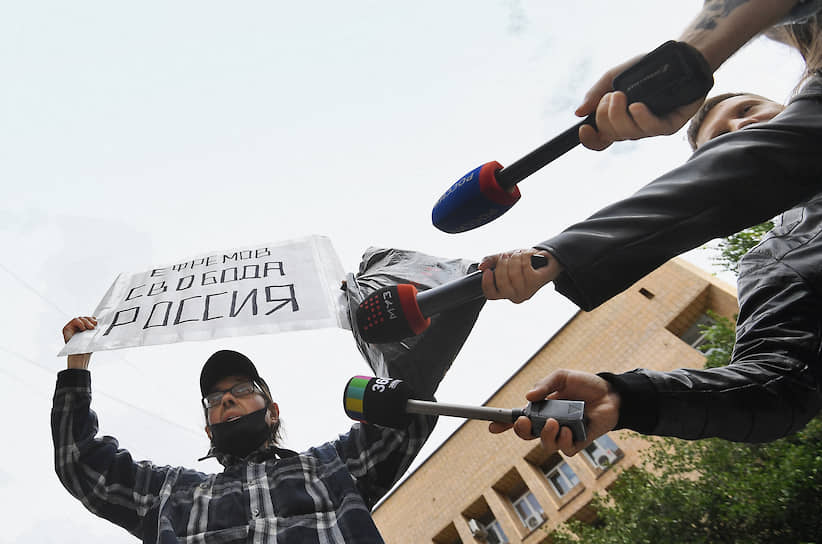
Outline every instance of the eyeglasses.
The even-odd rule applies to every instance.
[[[236,384],[229,389],[225,390],[211,392],[202,399],[203,404],[207,409],[211,409],[219,405],[222,401],[224,395],[229,392],[235,397],[246,397],[258,391],[258,389],[253,382],[243,382]]]

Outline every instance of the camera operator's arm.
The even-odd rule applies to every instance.
[[[641,54],[607,71],[586,94],[582,103],[576,111],[577,116],[584,117],[596,111],[597,130],[587,124],[580,127],[579,134],[581,143],[590,149],[603,150],[615,141],[634,140],[651,136],[672,134],[681,128],[699,108],[704,98],[677,109],[664,117],[656,117],[643,103],[634,103],[628,107],[625,94],[621,92],[611,92],[613,79],[619,73],[639,60]],[[706,0],[701,11],[683,33],[679,39],[693,46],[702,53],[713,71],[753,37],[782,20],[796,4],[798,0]]]

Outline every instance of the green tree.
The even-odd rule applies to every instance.
[[[643,451],[640,464],[622,471],[607,493],[597,494],[592,503],[598,517],[593,524],[570,520],[552,534],[554,544],[587,543],[773,543],[822,542],[822,420],[818,416],[797,434],[766,444],[742,444],[716,439],[689,441],[670,438],[652,438],[650,447]],[[724,366],[729,362],[735,337],[733,321],[714,314],[715,324],[704,328],[707,342],[700,347],[706,354],[706,367]],[[735,270],[740,257],[768,231],[767,225],[761,225],[724,241],[718,261],[728,270]]]
[[[775,226],[771,220],[763,223],[739,232],[724,239],[719,242],[718,249],[719,255],[714,257],[713,261],[725,269],[737,273],[740,260],[745,253],[758,243],[765,234]]]

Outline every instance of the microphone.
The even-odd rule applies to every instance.
[[[530,403],[523,409],[510,409],[468,406],[417,400],[412,399],[413,393],[407,383],[399,379],[362,376],[355,376],[348,381],[345,388],[343,401],[346,414],[352,419],[365,423],[400,429],[406,428],[411,420],[411,414],[434,415],[441,415],[489,421],[512,423],[522,416],[528,417],[531,422],[531,434],[538,438],[548,419],[556,419],[560,425],[570,428],[575,442],[586,440],[586,432],[583,401],[553,400],[544,400]]]
[[[355,314],[358,330],[363,340],[369,343],[384,343],[393,342],[421,334],[430,324],[430,317],[437,314],[483,296],[482,287],[482,271],[478,270],[461,278],[424,291],[420,292],[412,284],[400,284],[381,288],[373,292],[360,303]],[[548,265],[548,258],[544,255],[531,255],[531,265],[535,270]]]
[[[495,161],[486,163],[468,173],[449,188],[435,204],[432,213],[434,227],[448,233],[464,232],[488,223],[505,213],[520,199],[521,195],[516,184],[580,144],[578,130],[584,123],[596,128],[594,112],[584,119],[525,156],[506,167]],[[684,42],[668,41],[646,55],[635,64],[616,76],[612,82],[613,89],[625,92],[629,103],[644,102],[654,114],[660,116],[706,95],[713,85],[712,70],[700,52]]]

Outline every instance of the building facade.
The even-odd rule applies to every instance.
[[[510,433],[491,436],[484,421],[466,421],[374,511],[374,518],[386,541],[392,544],[472,544],[476,542],[537,544],[550,541],[550,532],[569,517],[590,522],[595,516],[589,504],[595,492],[606,489],[620,473],[612,468],[635,465],[644,442],[638,433],[618,430],[602,437],[574,457],[546,454],[537,441],[522,441]],[[696,349],[703,340],[698,325],[709,322],[708,310],[732,319],[737,311],[736,290],[683,260],[676,259],[659,268],[618,296],[591,312],[579,312],[485,402],[487,406],[508,407],[523,405],[523,394],[537,381],[557,368],[619,372],[641,367],[663,370],[704,366],[704,355]]]

